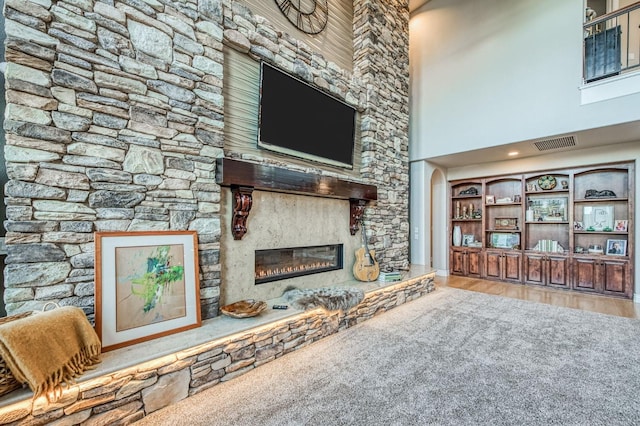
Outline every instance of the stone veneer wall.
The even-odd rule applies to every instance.
[[[216,340],[142,364],[71,386],[56,403],[48,404],[43,396],[34,401],[28,399],[0,408],[0,424],[25,425],[46,425],[56,426],[82,424],[87,426],[102,425],[125,425],[135,422],[150,413],[245,373],[288,353],[306,346],[320,339],[343,330],[434,290],[434,272],[368,293],[360,304],[346,312],[330,312],[320,309],[304,312],[289,318],[233,336]]]
[[[243,153],[224,151],[223,45],[275,64],[357,106],[362,112],[362,180],[379,186],[379,202],[367,211],[371,246],[377,250],[381,265],[402,269],[408,265],[408,0],[354,0],[354,70],[351,74],[324,60],[321,53],[312,51],[235,0],[6,0],[4,12],[6,20],[6,159],[9,181],[5,189],[7,251],[4,296],[8,313],[40,309],[48,301],[82,307],[91,320],[94,313],[94,231],[197,230],[201,268],[200,295],[203,319],[218,315],[220,288],[220,189],[214,180],[215,159],[224,155],[241,157]]]

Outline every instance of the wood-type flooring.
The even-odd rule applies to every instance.
[[[444,286],[502,296],[512,298],[532,301],[552,305],[565,307],[629,318],[640,318],[640,304],[635,303],[631,300],[591,294],[586,294],[570,291],[512,283],[498,282],[474,278],[455,276],[437,276],[435,280],[436,286]]]

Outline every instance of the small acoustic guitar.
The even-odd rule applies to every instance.
[[[353,268],[354,277],[358,280],[367,282],[376,280],[378,278],[380,270],[379,265],[375,258],[375,251],[368,248],[364,223],[362,222],[362,241],[363,239],[362,247],[356,250],[355,254],[356,258]]]

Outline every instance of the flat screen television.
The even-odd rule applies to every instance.
[[[258,147],[306,159],[344,168],[353,168],[356,113],[355,108],[281,71],[262,61],[260,73],[260,92],[258,138]]]

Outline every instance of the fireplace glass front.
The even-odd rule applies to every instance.
[[[284,279],[334,270],[338,270],[343,268],[343,244],[336,244],[334,245],[327,245],[306,247],[259,250],[255,251],[255,284],[260,284]]]

